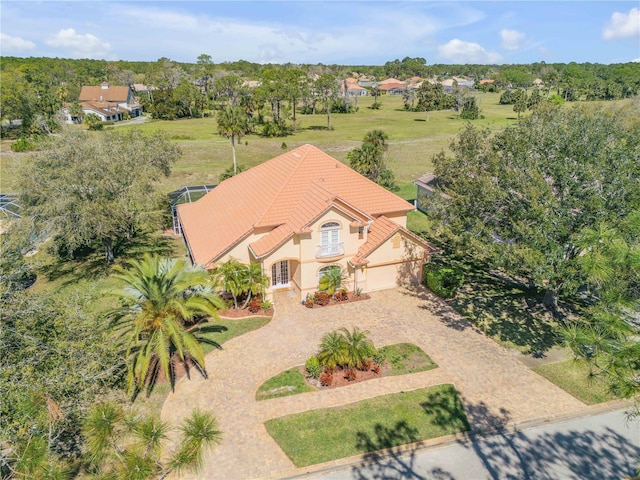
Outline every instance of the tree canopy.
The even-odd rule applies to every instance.
[[[378,184],[390,190],[395,189],[395,178],[393,172],[387,167],[384,155],[388,147],[387,143],[388,135],[380,130],[372,130],[366,134],[361,147],[351,150],[347,155],[351,168]]]
[[[118,247],[147,229],[160,227],[162,217],[161,198],[156,189],[157,181],[163,176],[168,176],[172,165],[180,155],[180,149],[163,134],[144,135],[138,131],[132,130],[124,134],[112,130],[93,134],[79,131],[66,132],[49,140],[42,150],[34,154],[29,161],[23,162],[19,174],[19,191],[26,213],[32,218],[37,232],[52,237],[59,251],[72,255],[81,247],[92,247],[101,244],[108,262],[113,260]]]
[[[610,111],[581,108],[564,109],[552,106],[536,109],[529,118],[493,136],[488,131],[468,125],[451,144],[452,157],[441,153],[434,160],[436,173],[442,180],[447,196],[435,196],[430,212],[442,221],[450,235],[462,248],[479,253],[495,267],[546,292],[546,305],[555,308],[559,293],[573,294],[585,279],[585,272],[577,260],[583,250],[577,243],[577,234],[604,221],[616,226],[640,206],[640,136],[638,122],[624,122],[622,116]]]

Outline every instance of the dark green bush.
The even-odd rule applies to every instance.
[[[440,266],[430,264],[425,267],[423,282],[432,292],[442,298],[452,298],[456,295],[457,291],[462,285],[464,281],[464,274],[457,268]]]

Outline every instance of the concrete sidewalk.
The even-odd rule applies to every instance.
[[[337,406],[385,394],[453,382],[460,393],[472,428],[479,431],[502,425],[533,419],[541,419],[589,410],[585,405],[529,369],[506,350],[484,336],[452,309],[422,288],[413,291],[398,288],[371,294],[368,300],[318,309],[306,309],[292,296],[282,292],[275,298],[276,312],[270,324],[225,343],[223,350],[210,353],[207,357],[208,380],[194,377],[190,380],[182,379],[163,407],[162,418],[177,423],[196,407],[211,412],[218,418],[223,435],[223,443],[206,455],[204,472],[183,478],[240,479],[283,476],[296,471],[295,467],[265,430],[263,423],[268,419],[313,409]],[[293,366],[302,364],[316,352],[322,335],[338,327],[367,329],[376,346],[405,342],[417,344],[439,365],[437,369],[404,376],[380,378],[333,390],[314,392],[257,402],[254,393],[264,381]]]

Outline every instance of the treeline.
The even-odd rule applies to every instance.
[[[479,87],[496,91],[531,87],[536,79],[542,80],[546,96],[557,95],[566,101],[623,99],[640,93],[640,63],[612,64],[547,64],[543,62],[526,65],[427,65],[426,60],[420,57],[389,61],[380,66],[362,66],[271,64],[262,65],[245,61],[214,63],[209,55],[201,54],[194,63],[179,63],[163,57],[154,62],[108,61],[83,59],[33,58],[3,57],[0,66],[3,87],[0,93],[0,118],[10,124],[19,119],[22,134],[47,133],[56,129],[62,107],[76,101],[82,85],[96,85],[105,81],[115,85],[143,84],[151,89],[138,95],[146,110],[156,118],[167,119],[201,116],[229,105],[241,107],[260,124],[265,124],[264,115],[272,117],[263,132],[269,135],[283,135],[289,129],[295,129],[297,108],[303,113],[326,113],[330,127],[330,113],[347,113],[357,110],[357,100],[348,100],[341,89],[343,80],[350,76],[381,80],[390,77],[402,80],[416,76],[436,80],[460,76],[475,80],[478,86],[481,79],[493,80]],[[447,108],[449,97],[441,97],[433,92],[416,92],[415,96],[404,99],[408,109],[418,107],[423,110]],[[293,124],[285,127],[284,118],[293,119]],[[246,81],[256,81],[257,85],[248,85]],[[436,108],[431,105],[434,101],[439,104]]]

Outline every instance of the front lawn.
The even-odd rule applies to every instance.
[[[308,411],[270,420],[265,423],[266,429],[296,466],[300,467],[329,461],[358,454],[389,448],[468,430],[469,424],[454,386],[447,384],[422,389],[381,396],[340,407]]]
[[[607,384],[601,377],[589,377],[589,370],[586,364],[572,360],[544,365],[533,368],[533,370],[572,395],[584,403],[590,405],[604,402],[616,399],[617,397],[609,392]]]

